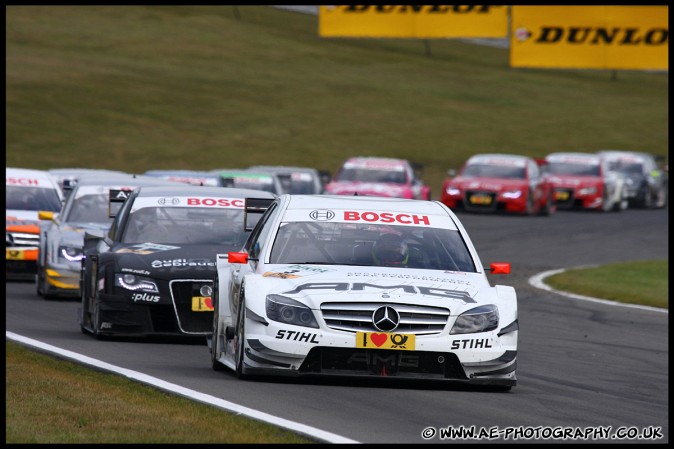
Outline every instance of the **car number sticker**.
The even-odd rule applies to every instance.
[[[205,312],[214,311],[214,309],[212,301],[212,297],[192,296],[192,311],[197,312]]]
[[[555,194],[555,199],[558,200],[563,201],[568,200],[569,196],[569,192],[567,191],[556,191]]]
[[[356,332],[356,348],[381,349],[408,350],[415,350],[415,335],[409,334],[379,332]]]
[[[470,196],[470,203],[475,204],[488,205],[492,203],[492,197],[489,195],[475,194]]]

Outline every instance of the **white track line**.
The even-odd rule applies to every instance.
[[[668,309],[649,306],[640,305],[625,303],[609,300],[591,297],[553,289],[553,288],[543,282],[544,278],[567,271],[567,269],[557,269],[539,273],[529,278],[528,283],[537,288],[545,290],[576,299],[599,303],[615,306],[625,307],[668,313]],[[596,265],[591,265],[589,266],[584,266],[574,267],[574,269],[591,268],[596,267]]]
[[[299,423],[291,421],[246,407],[202,393],[182,387],[142,373],[119,367],[73,352],[66,350],[32,339],[7,331],[6,338],[67,358],[72,359],[79,363],[89,365],[107,371],[113,372],[142,383],[204,403],[241,415],[287,429],[297,433],[329,443],[361,443],[354,440]]]

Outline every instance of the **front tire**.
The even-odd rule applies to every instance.
[[[245,304],[244,299],[242,296],[239,305],[239,311],[237,317],[236,336],[235,373],[237,378],[242,379],[246,379],[247,377],[244,371],[245,334]]]
[[[214,286],[213,301],[214,305],[213,326],[211,340],[211,361],[212,369],[216,371],[223,371],[224,367],[218,360],[222,351],[220,349],[219,342],[220,338],[219,325],[219,305],[218,307],[219,300],[217,290],[217,277]]]

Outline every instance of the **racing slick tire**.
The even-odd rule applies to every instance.
[[[549,216],[551,215],[553,211],[553,207],[552,206],[553,200],[552,193],[551,193],[548,198],[544,206],[540,208],[539,213],[542,216]]]
[[[248,377],[244,371],[245,334],[245,301],[242,296],[239,305],[239,311],[237,316],[236,335],[236,341],[235,348],[236,346],[235,361],[235,373],[237,378],[241,379],[245,379]]]
[[[213,327],[211,341],[210,355],[211,361],[212,369],[216,371],[223,371],[225,367],[217,360],[220,354],[220,349],[219,345],[220,335],[218,327],[219,318],[218,317],[219,312],[218,309],[218,303],[217,290],[214,294],[214,304]],[[215,284],[217,287],[217,278]]]

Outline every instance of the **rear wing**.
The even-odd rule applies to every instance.
[[[245,198],[244,211],[244,231],[251,231],[259,219],[261,217],[257,217],[257,220],[253,220],[248,216],[251,214],[255,214],[261,216],[270,206],[274,202],[274,198]]]
[[[130,190],[126,190],[110,189],[109,194],[109,217],[112,218],[116,217],[124,202],[129,196],[132,192]]]

